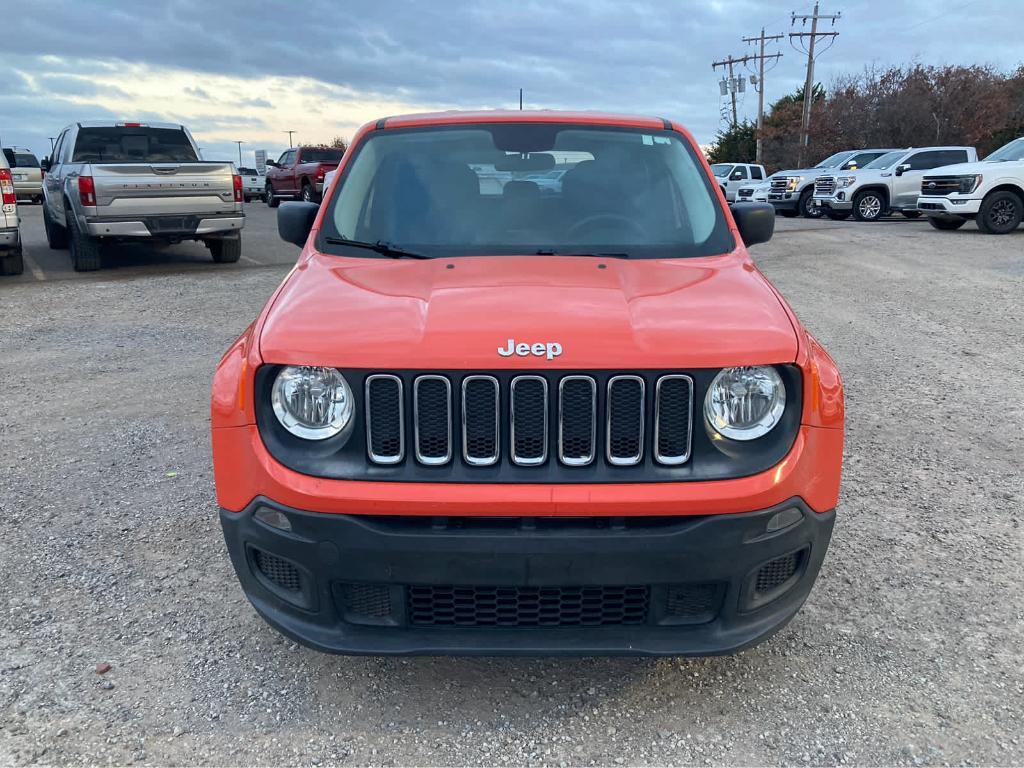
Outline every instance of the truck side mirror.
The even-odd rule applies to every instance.
[[[40,167],[41,171],[45,173],[49,171],[51,167],[51,162],[48,157],[44,158],[40,161]]]
[[[277,220],[279,235],[283,241],[297,245],[302,249],[305,245],[319,209],[318,205],[314,203],[292,201],[282,203],[278,209]]]
[[[903,176],[904,172],[911,169],[911,165],[909,163],[899,164],[895,170],[895,176]]]
[[[748,247],[771,240],[774,232],[775,216],[775,207],[769,203],[744,202],[734,204],[730,207],[739,232],[744,244]]]

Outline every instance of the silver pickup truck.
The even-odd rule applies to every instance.
[[[45,175],[43,216],[48,244],[53,249],[69,248],[76,271],[100,269],[103,243],[115,240],[153,240],[174,243],[189,239],[205,242],[215,263],[237,262],[241,253],[241,231],[244,225],[242,180],[230,162],[203,162],[190,132],[182,125],[127,122],[79,122],[65,128],[57,138],[52,157],[42,162]]]

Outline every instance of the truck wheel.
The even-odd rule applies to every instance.
[[[19,275],[23,273],[24,267],[23,253],[21,247],[7,255],[0,257],[0,275],[7,276]]]
[[[835,221],[844,221],[850,218],[852,211],[841,211],[829,210],[825,212],[828,219]]]
[[[813,187],[808,187],[801,195],[799,199],[799,212],[803,217],[811,219],[818,219],[822,217],[822,212],[820,207],[816,207],[812,205],[813,197]]]
[[[274,197],[272,185],[268,182],[265,188],[265,201],[269,208],[276,208],[279,204],[279,200]]]
[[[863,222],[873,222],[879,220],[884,215],[886,208],[886,204],[882,194],[872,190],[859,192],[854,198],[853,203],[853,214],[856,220]]]
[[[47,207],[44,202],[43,213],[43,220],[46,237],[49,248],[53,250],[62,250],[68,248],[68,237],[67,230],[52,221]]]
[[[209,248],[214,262],[219,263],[234,263],[239,260],[241,253],[241,236],[240,234],[222,238],[208,240],[207,244]]]
[[[305,180],[302,185],[300,197],[303,202],[313,203],[317,203],[316,195],[310,183]]]
[[[1019,196],[1012,192],[1004,190],[994,192],[985,197],[980,207],[976,220],[979,229],[986,234],[1008,234],[1017,228],[1024,217],[1024,203]]]
[[[921,212],[913,210],[909,210],[905,211],[901,211],[902,215],[908,219],[916,219],[921,216]]]
[[[91,237],[81,231],[76,218],[72,215],[68,220],[68,239],[71,258],[74,270],[79,272],[100,270],[101,266],[101,249],[99,240]]]
[[[949,219],[934,217],[929,217],[928,220],[930,225],[936,229],[946,231],[958,230],[960,228],[966,223],[966,219],[959,218],[955,219]]]

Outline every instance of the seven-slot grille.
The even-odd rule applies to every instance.
[[[651,388],[642,376],[633,374],[613,375],[603,382],[591,375],[519,375],[502,383],[492,375],[472,374],[461,377],[428,373],[408,379],[408,387],[394,374],[375,374],[366,378],[365,397],[367,455],[372,463],[386,465],[404,461],[406,441],[411,440],[414,461],[426,466],[446,465],[458,456],[470,467],[487,467],[498,463],[506,452],[510,462],[521,467],[540,466],[552,459],[567,467],[589,466],[600,459],[615,467],[641,464],[647,457],[664,466],[683,465],[690,457],[694,384],[688,375],[670,374],[651,378]],[[407,391],[412,391],[412,429],[404,421]],[[461,444],[459,451],[454,444],[456,436]]]
[[[929,176],[922,179],[921,194],[925,196],[946,196],[960,191],[961,187],[961,177],[951,176]]]
[[[836,186],[835,176],[820,176],[815,182],[815,195],[830,196],[834,193]]]

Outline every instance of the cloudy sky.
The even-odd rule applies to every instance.
[[[710,141],[721,123],[721,102],[713,60],[754,51],[740,38],[757,34],[763,25],[769,34],[790,32],[790,12],[809,13],[814,3],[791,0],[433,0],[427,3],[381,0],[31,0],[4,14],[0,51],[0,139],[4,145],[28,146],[42,156],[56,132],[73,120],[113,118],[183,122],[191,128],[208,159],[237,159],[235,140],[242,140],[246,165],[257,147],[275,154],[288,145],[285,130],[294,129],[296,142],[325,142],[337,135],[349,137],[360,124],[384,115],[436,109],[515,107],[522,86],[527,108],[595,109],[637,112],[679,119],[703,142]],[[899,63],[984,63],[1008,70],[1024,61],[1021,31],[1024,0],[839,0],[822,3],[822,12],[842,11],[836,44],[819,59],[815,79],[827,85],[836,74]],[[766,97],[769,101],[803,85],[805,59],[784,40],[774,48],[785,56],[768,77]],[[757,95],[749,88],[740,105],[743,116],[756,116]]]

